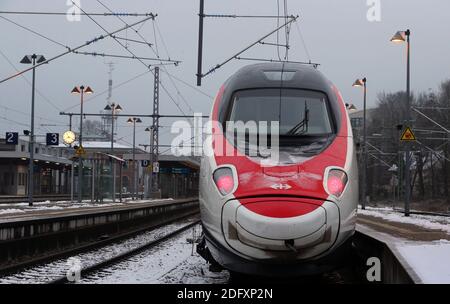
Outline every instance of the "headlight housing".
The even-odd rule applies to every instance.
[[[340,197],[344,191],[347,184],[348,180],[347,174],[343,171],[339,169],[331,169],[328,173],[327,180],[327,184],[326,182],[328,193],[337,197]]]
[[[231,168],[224,167],[222,168],[218,168],[213,174],[213,178],[217,188],[222,195],[224,196],[230,194],[233,190],[235,186],[233,174]]]

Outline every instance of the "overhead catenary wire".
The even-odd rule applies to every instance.
[[[140,29],[137,30],[133,27],[129,27],[140,37],[138,38],[142,39],[142,42],[150,47],[150,49],[152,49],[157,56],[158,57],[159,57],[155,52],[153,49],[153,44],[149,43],[141,33],[139,32],[142,27],[145,24],[143,23],[142,22]],[[96,0],[98,3],[111,13],[114,11],[112,10],[101,1],[100,0]],[[126,21],[119,16],[116,16],[123,24],[128,25],[129,25]],[[155,21],[155,17],[151,20]],[[156,45],[156,40],[155,43]]]
[[[166,68],[164,66],[163,69],[166,73],[167,74],[172,85],[175,89],[177,93],[177,94],[183,101],[188,108],[190,112],[191,113],[195,112],[194,111],[189,103],[186,99],[181,93],[178,87],[175,83],[170,73],[168,73]],[[155,26],[160,37],[164,48],[167,55],[170,59],[170,55],[166,44],[157,23],[155,22],[154,21]],[[157,38],[158,37],[155,37],[155,41]]]
[[[215,97],[211,95],[210,95],[202,90],[201,90],[185,81],[170,73],[164,69],[163,72],[169,75],[174,79],[188,87],[209,98],[212,99]]]
[[[308,60],[311,61],[311,57],[306,43],[300,28],[298,24],[299,23],[295,23],[295,25],[301,40],[303,46]]]
[[[274,46],[288,48],[291,46],[285,44],[281,44],[266,42],[261,41],[261,42],[258,43],[262,45]]]
[[[138,57],[132,56],[121,55],[115,54],[109,54],[97,52],[93,52],[73,51],[74,54],[85,55],[93,56],[117,58],[128,59],[136,60],[155,61],[160,61],[162,65],[163,64],[172,64],[177,65],[182,62],[169,59],[162,59],[145,57],[137,56]]]
[[[194,135],[193,138],[192,136],[189,140],[185,141],[182,141],[178,147],[185,147],[185,144],[189,142],[191,142],[191,148],[193,144],[192,141],[195,137]],[[171,146],[171,147],[159,153],[162,154],[163,154],[171,150],[173,146]]]
[[[152,71],[149,70],[146,70],[146,71],[135,76],[112,87],[114,89],[120,88],[121,87],[125,85],[130,83],[135,80],[142,77],[143,76],[148,74]],[[107,93],[108,93],[109,89],[107,89],[99,93],[97,93],[91,97],[85,99],[84,102],[85,103],[86,103],[95,99]],[[65,109],[64,110],[63,112],[79,106],[79,103],[77,103]]]
[[[293,18],[292,14],[291,16],[269,15],[247,15],[227,14],[203,14],[203,17],[214,18],[253,18],[260,19],[258,18],[267,19],[280,19]]]
[[[3,108],[4,110],[13,112],[29,117],[30,115],[30,113],[28,113],[15,109],[9,107],[4,105],[0,105],[0,108]],[[41,119],[41,120],[45,120],[49,122],[53,122],[55,123],[62,124],[63,122],[51,119],[37,115],[35,115],[35,117]]]
[[[42,93],[39,89],[35,88],[36,91],[38,95],[42,98],[50,105],[56,109],[56,110],[61,111],[61,108],[60,108]],[[19,72],[19,70],[7,56],[0,50],[0,54],[11,66],[16,72]],[[32,83],[23,75],[21,75],[23,79],[27,82],[30,87],[32,87]]]
[[[87,15],[96,16],[101,16],[108,17],[112,16],[131,17],[146,17],[154,15],[153,13],[140,13],[118,12],[111,12],[109,13],[82,13],[76,14],[83,16]],[[2,14],[17,15],[38,15],[59,16],[63,16],[72,15],[65,12],[49,12],[29,11],[0,11],[0,15]]]
[[[129,38],[119,37],[114,35],[113,37],[116,39],[122,40],[130,42],[134,42],[135,43],[147,45],[151,47],[153,45],[150,43],[146,42],[133,39]]]
[[[161,87],[164,91],[169,97],[169,98],[176,106],[179,110],[179,111],[185,115],[185,113],[169,92],[165,86],[160,80],[159,82],[161,86]],[[116,42],[120,45],[128,52],[132,55],[136,57],[138,57],[136,55],[125,46],[118,40],[113,38]],[[92,20],[95,24],[108,33],[108,31],[102,26],[93,18],[90,16],[87,17]],[[96,1],[99,3],[107,9],[111,10],[99,0]],[[146,68],[150,69],[150,66],[146,65],[142,60],[137,60],[140,61]],[[71,0],[72,3],[76,6],[82,11],[83,11],[81,7],[80,7],[75,3]],[[126,26],[127,24],[122,18],[118,17]],[[133,26],[127,26],[127,28],[133,28]],[[153,71],[150,72],[154,75]],[[135,30],[137,33],[139,32]],[[155,46],[157,46],[156,44],[155,42]]]
[[[69,47],[53,39],[34,30],[29,27],[22,25],[6,17],[0,15],[0,18],[6,20],[6,21],[15,25],[42,38],[60,46],[67,49],[71,49]]]
[[[276,34],[276,44],[278,45],[277,48],[277,54],[279,61],[281,61],[280,50],[280,46],[279,48],[280,43],[279,38],[279,31],[277,31]],[[278,18],[276,19],[277,25],[278,28],[280,25],[280,17],[279,19],[280,13],[280,5],[279,0],[277,0],[277,14]]]
[[[180,111],[181,113],[185,114],[184,112],[179,105],[173,98],[170,94],[167,89],[161,81],[160,80],[160,84],[163,89],[172,101],[177,107]],[[111,33],[94,19],[92,16],[87,15],[88,18],[104,31],[110,36],[112,37]],[[130,50],[125,46],[118,40],[113,38],[114,40],[115,41],[134,57],[138,57]],[[150,69],[152,74],[154,75],[154,73],[151,69],[151,66],[146,64],[146,63],[139,59],[136,59],[140,62],[147,68]],[[137,24],[131,25],[129,25],[119,17],[119,18],[122,22],[126,24],[125,28],[132,28],[132,27]],[[72,4],[79,8],[82,12],[84,12],[82,8],[73,1],[71,0]],[[100,3],[102,3],[98,0],[96,1]]]
[[[17,77],[21,75],[34,69],[58,59],[80,49],[104,39],[120,32],[130,27],[130,26],[125,26],[106,35],[107,36],[103,35],[99,36],[93,39],[86,42],[85,43],[74,48],[69,48],[67,51],[53,57],[44,61],[44,62],[37,64],[33,67],[28,68],[8,77],[1,80],[0,79],[0,84]],[[150,19],[155,18],[152,16],[143,19],[132,24],[131,26],[133,26],[137,25]]]
[[[165,50],[166,54],[169,58],[171,57],[169,53],[168,49],[160,30],[155,20],[154,19],[152,24],[155,43],[154,43],[156,50],[152,47],[152,46],[138,30],[135,30],[136,34],[142,39],[142,43],[147,44],[150,48],[153,53],[159,58],[160,58],[159,54],[156,31],[159,35],[161,37],[161,41]],[[168,76],[177,93],[188,107],[191,113],[193,111],[191,107],[178,88],[174,82],[171,75],[163,65],[162,67],[162,71],[166,73]],[[101,1],[99,0],[95,0],[100,4],[106,9],[111,12],[112,10]],[[127,22],[121,18],[119,17],[117,18],[125,24],[127,24]]]
[[[285,51],[285,55],[284,59],[287,60],[288,60],[289,56],[289,50],[290,32],[290,25],[289,25],[285,27],[285,45],[286,43]],[[287,16],[288,12],[288,5],[287,0],[284,0],[284,15]],[[285,18],[285,22],[287,22],[289,18]]]
[[[297,16],[287,21],[289,22],[285,23],[256,41],[237,53],[232,56],[221,63],[216,65],[207,72],[206,73],[201,75],[202,79],[203,78],[214,72],[221,67],[234,59],[240,55],[268,37],[277,32],[286,26],[295,21],[299,18]]]
[[[140,43],[148,45],[152,52],[159,58],[159,53],[157,41],[157,37],[156,33],[157,31],[161,39],[162,43],[168,57],[171,57],[168,51],[168,49],[157,23],[154,18],[152,24],[155,43],[154,43],[156,50],[154,49],[152,44],[148,42],[142,34],[136,29],[132,28],[135,32],[142,40]],[[161,71],[167,74],[173,85],[177,91],[177,94],[180,94],[180,95],[193,113],[192,109],[180,92],[177,86],[173,83],[173,79],[177,80],[181,82],[187,86],[208,97],[209,98],[213,98],[213,97],[198,89],[193,86],[169,73],[164,66]],[[113,10],[110,8],[101,1],[99,0],[95,0],[103,7],[110,12]],[[127,26],[127,22],[118,16],[117,16],[119,20]],[[139,42],[138,40],[134,40],[135,42]],[[142,23],[141,27],[144,25]]]
[[[239,56],[234,59],[239,60],[254,61],[267,62],[275,62],[292,63],[308,65],[311,65],[316,68],[321,65],[318,63],[309,62],[295,61],[283,60],[269,59],[257,58],[243,57],[239,57]]]

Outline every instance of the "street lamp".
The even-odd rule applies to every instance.
[[[142,123],[142,121],[140,118],[132,117],[127,120],[128,123],[133,124],[133,183],[134,199],[136,199],[138,195],[137,184],[138,184],[138,180],[136,172],[136,154],[135,150],[136,144],[136,123]]]
[[[119,112],[123,110],[121,106],[118,104],[112,103],[111,105],[107,105],[104,109],[104,110],[109,111],[111,111],[111,155],[115,154],[114,153],[114,124],[115,116],[116,112]],[[112,192],[112,199],[114,203],[115,201],[116,189],[116,166],[114,161],[111,157],[111,165],[113,173]]]
[[[406,92],[407,98],[406,121],[407,127],[411,127],[411,107],[410,84],[410,36],[411,32],[408,28],[406,31],[399,31],[391,38],[391,42],[402,43],[406,42],[407,46],[407,69]],[[410,179],[410,167],[411,161],[410,148],[409,143],[406,143],[405,146],[406,159],[405,164],[406,169],[405,170],[405,216],[409,217],[410,213],[411,186]]]
[[[149,155],[150,159],[149,158],[150,162],[151,169],[149,177],[149,188],[148,186],[149,197],[151,198],[153,190],[153,156],[154,138],[153,134],[154,132],[154,128],[152,125],[151,127],[147,127],[145,130],[146,132],[150,132],[150,151]]]
[[[362,182],[362,200],[361,205],[363,210],[365,209],[366,205],[366,182],[367,160],[367,136],[366,131],[367,133],[366,126],[366,110],[367,88],[367,80],[368,79],[364,78],[362,79],[358,79],[354,82],[353,87],[363,87],[364,89],[363,113],[363,159]]]
[[[29,152],[30,156],[29,160],[28,189],[28,194],[29,206],[33,206],[34,177],[34,123],[35,101],[35,66],[46,61],[45,57],[42,55],[38,55],[35,54],[31,55],[24,56],[20,63],[25,64],[33,64],[32,77],[32,92],[31,115],[31,130],[29,136],[30,136],[29,141]]]
[[[84,94],[93,94],[93,90],[88,86],[86,87],[82,85],[82,86],[78,87],[74,87],[72,91],[70,92],[73,94],[79,94],[81,98],[80,107],[80,118],[79,143],[79,148],[82,149],[82,142],[83,120],[83,110],[84,98]],[[79,155],[78,176],[79,174],[78,183],[78,203],[82,204],[82,182],[83,168],[82,155]]]

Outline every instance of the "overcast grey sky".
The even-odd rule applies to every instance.
[[[289,14],[301,15],[298,24],[310,55],[309,59],[295,25],[291,30],[289,59],[304,61],[310,59],[321,64],[319,69],[338,86],[347,102],[362,106],[362,92],[350,86],[356,78],[367,76],[369,89],[369,106],[375,105],[377,92],[405,90],[405,46],[390,43],[389,39],[398,30],[412,29],[412,87],[415,92],[436,88],[441,81],[450,78],[450,46],[448,38],[450,2],[446,0],[381,0],[381,22],[369,22],[366,17],[369,7],[365,0],[289,0],[288,4]],[[37,70],[37,87],[44,97],[36,95],[38,133],[43,134],[49,130],[63,132],[67,127],[39,127],[40,124],[68,123],[68,119],[58,115],[60,110],[79,111],[79,97],[68,94],[74,85],[86,84],[91,86],[97,94],[107,90],[108,68],[105,63],[112,60],[71,54]],[[157,33],[157,45],[161,57],[168,57],[164,43],[171,58],[184,62],[178,67],[166,67],[169,72],[195,86],[199,0],[100,0],[116,12],[157,12],[156,29],[161,31],[164,42]],[[276,27],[276,20],[218,19],[206,19],[205,24],[204,71],[214,66]],[[65,16],[40,16],[2,15],[68,46],[75,46],[105,33],[84,15],[79,22],[68,22]],[[0,84],[0,132],[24,130],[29,123],[31,86],[21,77]],[[18,63],[24,54],[42,53],[48,58],[63,52],[64,48],[34,35],[0,18],[0,50],[19,70],[25,67]],[[147,74],[113,91],[113,99],[121,104],[125,113],[152,113],[152,75]],[[206,0],[206,13],[217,13],[273,15],[277,13],[277,0],[232,0],[222,1]],[[194,111],[209,114],[211,99],[176,81],[180,95],[164,73],[162,79],[170,93],[186,114],[191,113],[181,96],[185,98]],[[0,11],[41,11],[64,12],[69,10],[65,0],[0,0]],[[220,85],[238,68],[251,62],[233,61],[205,79],[201,90],[214,96]],[[138,61],[115,59],[114,83],[118,84],[144,72],[146,68]],[[127,55],[126,51],[111,39],[91,45],[83,50]],[[268,46],[257,46],[242,56],[277,59],[276,49]],[[106,105],[106,93],[86,102],[86,112],[98,112]],[[166,94],[161,94],[161,113],[182,114]],[[123,25],[116,17],[94,17],[108,30],[117,29]],[[107,12],[96,0],[81,0],[82,8],[89,12]],[[0,79],[9,76],[16,71],[0,53]],[[129,48],[139,56],[155,57],[150,48],[130,43]],[[140,31],[149,42],[155,42],[153,25],[150,20],[144,24]],[[118,135],[131,143],[131,127],[122,127]],[[138,128],[138,143],[148,143],[147,134]],[[120,35],[140,39],[131,30]],[[140,18],[127,17],[125,21],[132,23]],[[171,121],[163,120],[161,125],[169,125]],[[171,142],[167,136],[161,143]],[[162,128],[161,133],[167,133],[168,129]],[[24,75],[30,81],[31,73]],[[118,124],[126,125],[124,118]],[[275,41],[273,36],[266,41]],[[148,118],[144,125],[151,124]]]

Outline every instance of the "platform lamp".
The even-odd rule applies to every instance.
[[[115,114],[123,110],[123,109],[119,104],[113,103],[110,106],[109,104],[103,109],[106,111],[111,111],[111,150],[110,154],[114,156],[114,128]],[[116,166],[114,161],[111,157],[111,165],[113,174],[112,191],[112,197],[113,203],[115,202],[116,188]]]
[[[142,121],[140,118],[132,117],[127,120],[127,123],[133,124],[133,173],[133,193],[134,199],[136,199],[138,195],[138,191],[137,186],[138,180],[136,170],[136,123],[142,123]]]
[[[83,113],[84,95],[87,94],[93,94],[93,90],[88,86],[86,86],[86,87],[82,85],[78,87],[74,87],[72,91],[70,92],[73,94],[79,94],[80,96],[80,118],[79,143],[79,148],[82,149],[83,129]],[[79,155],[78,174],[78,203],[82,204],[82,184],[83,168],[83,164],[82,155]]]
[[[46,58],[42,55],[38,55],[34,54],[32,55],[28,55],[24,56],[20,63],[25,64],[33,64],[32,75],[32,89],[31,112],[31,124],[29,137],[29,152],[30,156],[29,161],[28,187],[28,196],[29,206],[33,206],[34,179],[34,140],[35,142],[34,133],[35,99],[35,68],[36,64],[40,64],[46,61]]]
[[[366,111],[367,89],[367,80],[368,79],[364,78],[362,79],[358,79],[354,82],[353,87],[363,87],[364,91],[363,108],[363,154],[362,152],[363,159],[362,182],[362,197],[361,208],[364,210],[366,206],[366,189],[367,181],[366,183],[367,167],[367,141],[366,118]]]
[[[406,31],[399,31],[391,38],[391,42],[400,43],[405,43],[406,41],[407,53],[406,89],[406,127],[411,128],[411,106],[410,83],[410,38],[411,32],[408,28]],[[405,151],[406,155],[405,166],[405,209],[404,213],[407,218],[410,214],[411,186],[410,179],[410,167],[411,163],[410,146],[408,142],[405,145]]]

